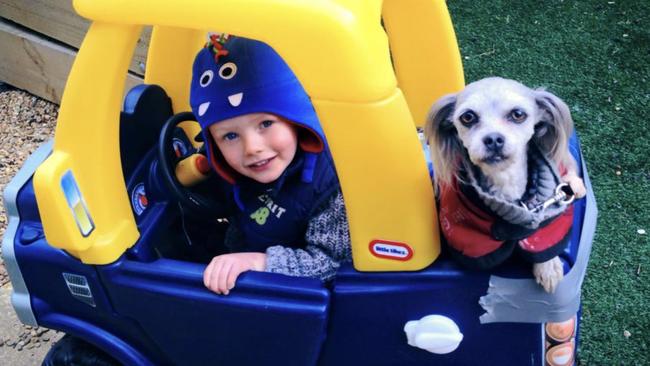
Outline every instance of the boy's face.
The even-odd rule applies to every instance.
[[[261,183],[268,183],[276,181],[293,160],[297,147],[297,134],[291,124],[280,117],[265,113],[252,113],[224,120],[210,126],[209,130],[218,148],[227,162],[234,170],[243,175]]]

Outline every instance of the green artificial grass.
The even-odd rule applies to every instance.
[[[583,365],[650,365],[650,156],[650,116],[646,116],[650,109],[650,1],[489,1],[449,0],[448,4],[461,50],[467,82],[494,75],[516,79],[530,86],[544,86],[567,102],[571,109],[594,189],[599,211],[597,231],[583,288],[579,362]]]

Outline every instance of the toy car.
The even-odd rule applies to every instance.
[[[220,1],[192,0],[174,2],[74,0],[76,11],[93,21],[71,71],[61,105],[55,139],[34,153],[5,190],[5,203],[10,220],[3,242],[3,254],[14,289],[12,301],[21,322],[64,331],[68,347],[81,347],[100,358],[129,365],[198,364],[241,365],[377,365],[574,364],[578,337],[580,290],[595,228],[596,207],[575,135],[570,144],[590,194],[576,203],[572,241],[562,256],[567,274],[554,295],[547,294],[535,283],[525,265],[512,261],[491,272],[467,271],[452,262],[440,247],[433,189],[416,130],[431,103],[445,93],[461,89],[464,83],[461,61],[444,0],[407,0]],[[225,220],[197,221],[215,208],[210,196],[210,178],[192,188],[183,187],[176,173],[182,159],[201,151],[188,105],[191,64],[209,29],[266,41],[283,56],[308,91],[327,135],[345,197],[353,249],[353,264],[342,266],[333,282],[258,272],[245,272],[229,296],[216,295],[204,287],[201,275],[210,254],[218,253]],[[129,91],[122,104],[125,75],[142,24],[154,25],[144,84]],[[54,348],[47,358],[54,359],[65,347]]]

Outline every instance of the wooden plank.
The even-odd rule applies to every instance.
[[[33,33],[28,32],[21,28],[0,19],[0,81],[28,91],[40,97],[58,104],[60,102],[64,87],[76,53],[75,49],[46,40]],[[127,79],[127,90],[134,86],[143,82],[142,78],[128,74]]]
[[[89,26],[90,22],[77,14],[72,7],[72,0],[0,0],[0,16],[56,40],[78,49]],[[151,31],[150,26],[145,28],[138,42],[130,68],[133,73],[143,75],[147,52]]]

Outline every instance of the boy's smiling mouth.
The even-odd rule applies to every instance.
[[[250,164],[247,165],[248,168],[254,170],[262,170],[266,168],[272,160],[273,161],[276,157],[277,156],[273,156],[273,157],[257,161],[257,162]]]

